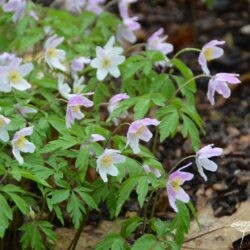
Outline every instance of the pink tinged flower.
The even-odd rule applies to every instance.
[[[12,87],[18,90],[23,91],[28,89],[32,86],[23,78],[27,75],[33,70],[33,65],[32,63],[28,63],[21,65],[22,59],[20,58],[15,58],[8,64],[10,65],[0,68],[0,72],[1,72],[3,76],[3,80],[0,84],[0,91],[6,92],[10,92],[12,88]]]
[[[114,165],[125,162],[125,156],[119,154],[122,153],[118,150],[109,149],[105,149],[105,151],[98,157],[97,162],[97,167],[96,169],[98,173],[99,171],[100,176],[104,182],[108,182],[107,175],[116,176],[119,174],[117,167]]]
[[[0,115],[0,140],[4,141],[5,142],[9,141],[9,135],[7,129],[7,127],[11,120],[6,117],[2,115]]]
[[[92,146],[90,145],[89,144],[93,142],[104,141],[105,139],[105,137],[99,134],[91,134],[89,140],[88,139],[85,143],[81,144],[80,150],[81,149],[89,145],[89,151],[90,155],[94,155],[95,153],[95,152]]]
[[[117,94],[112,97],[109,101],[107,109],[108,109],[110,115],[118,106],[120,101],[130,98],[126,93],[119,93],[121,94]],[[122,118],[123,119],[127,117],[128,113],[127,111],[126,111],[121,114],[120,114],[119,118]],[[118,119],[114,118],[113,120],[116,126],[117,124],[118,126],[119,121]]]
[[[53,68],[58,69],[64,71],[66,71],[66,69],[62,62],[65,58],[65,54],[66,55],[64,50],[57,49],[56,47],[62,43],[64,39],[64,37],[57,37],[57,35],[53,35],[52,37],[48,38],[45,44],[45,59],[49,66],[53,69]]]
[[[86,0],[65,0],[65,9],[70,11],[74,13],[81,13],[82,9],[86,3]]]
[[[203,169],[203,168],[209,171],[214,172],[217,170],[217,164],[209,159],[208,158],[216,156],[221,156],[223,153],[223,149],[218,147],[212,148],[213,144],[210,144],[200,149],[196,154],[196,163],[198,170],[199,174],[203,177],[205,181],[207,181],[207,177],[204,172]]]
[[[39,21],[39,18],[37,14],[34,10],[32,10],[29,12],[29,16],[33,18],[35,21]]]
[[[147,142],[152,138],[152,134],[148,128],[147,127],[147,126],[152,125],[156,126],[159,125],[160,122],[157,120],[156,119],[144,118],[145,119],[138,120],[133,122],[129,127],[127,134],[127,142],[126,146],[130,145],[130,146],[135,154],[138,154],[140,151],[139,144],[139,140],[141,140]]]
[[[209,82],[208,87],[207,97],[211,104],[212,105],[216,104],[215,103],[214,96],[215,92],[216,92],[226,98],[230,97],[231,93],[231,91],[228,85],[228,83],[233,84],[238,84],[241,82],[238,77],[240,76],[238,74],[224,73],[218,73],[211,78]]]
[[[144,164],[143,167],[144,171],[148,174],[151,173],[154,174],[158,179],[161,175],[161,174],[159,170],[153,167],[147,166],[149,165]]]
[[[99,134],[91,134],[90,138],[90,142],[104,141],[105,139],[105,137]]]
[[[31,135],[33,132],[33,126],[31,127],[27,127],[22,129],[15,133],[13,138],[11,142],[12,146],[12,152],[14,156],[21,166],[24,162],[24,161],[21,155],[20,156],[20,152],[29,153],[33,153],[35,150],[35,145],[27,140],[25,137]]]
[[[132,31],[126,26],[122,24],[123,25],[119,25],[117,33],[117,41],[118,39],[119,43],[124,43],[122,42],[126,41],[133,44],[134,43],[135,43],[137,39],[133,31]]]
[[[147,49],[150,50],[156,50],[162,52],[165,56],[173,51],[173,45],[169,43],[166,43],[165,40],[166,40],[168,36],[163,36],[164,30],[165,29],[161,28],[155,32],[148,38],[147,43]]]
[[[120,75],[120,71],[118,67],[118,65],[119,65],[125,61],[125,57],[120,54],[124,51],[121,47],[113,47],[114,45],[115,40],[114,36],[112,36],[104,47],[104,48],[97,46],[96,51],[96,58],[92,59],[90,64],[92,67],[97,69],[97,78],[100,82],[101,81],[110,73],[113,77],[118,78]]]
[[[14,12],[14,14],[12,18],[13,22],[17,22],[24,14],[26,6],[26,1],[24,0],[10,0],[9,2],[4,4],[3,7],[4,12]]]
[[[81,112],[80,107],[82,106],[86,107],[90,107],[93,106],[93,102],[86,98],[86,97],[79,95],[73,95],[69,100],[67,105],[66,118],[66,127],[69,128],[74,124],[75,120],[75,119],[80,120],[84,118],[84,114]]]
[[[75,58],[71,63],[71,70],[74,72],[78,72],[82,70],[83,70],[85,65],[90,63],[91,59],[90,61],[90,58],[84,57],[78,57],[80,58]]]
[[[209,75],[210,73],[209,68],[208,70],[207,62],[209,62],[214,59],[216,59],[220,57],[224,54],[224,50],[216,45],[221,45],[225,43],[225,41],[211,40],[213,41],[211,41],[204,45],[199,55],[198,60],[198,61],[202,68],[202,72],[203,70],[204,74]]]
[[[9,52],[3,52],[5,53],[0,54],[0,67],[3,66],[8,66],[11,61],[15,58],[17,58],[15,54],[7,53]]]
[[[103,7],[99,5],[102,4],[107,0],[88,0],[86,8],[86,10],[90,11],[96,14],[97,15],[101,14],[103,11]]]
[[[167,183],[167,187],[168,199],[171,206],[174,210],[176,212],[178,212],[178,209],[176,205],[176,200],[179,200],[185,203],[188,203],[190,199],[189,195],[187,194],[181,186],[185,181],[188,181],[192,179],[194,175],[190,173],[178,170],[177,170],[170,175],[168,180]],[[189,163],[187,166],[190,165]]]
[[[27,117],[27,114],[33,114],[37,113],[37,110],[33,108],[26,106],[21,106],[20,104],[16,104],[15,107],[18,111],[23,117]]]

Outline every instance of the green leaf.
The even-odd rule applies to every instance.
[[[81,178],[81,180],[85,180],[85,176],[88,168],[89,162],[89,149],[86,145],[86,147],[82,148],[79,152],[76,159],[76,163],[75,164],[78,169],[79,167]]]
[[[138,199],[140,207],[142,208],[146,197],[148,192],[148,178],[147,176],[143,176],[139,178],[137,187],[136,191],[138,195]]]
[[[179,123],[179,116],[178,112],[173,112],[169,114],[162,119],[159,126],[160,136],[160,140],[161,142],[165,139],[171,135],[172,136],[174,135],[177,129],[177,127]]]
[[[82,191],[78,188],[77,188],[75,189],[74,189],[81,197],[86,204],[91,208],[98,210],[97,204],[96,203],[92,197],[88,194],[87,193]]]
[[[121,236],[125,238],[130,237],[135,230],[140,226],[138,225],[141,225],[143,221],[143,218],[142,218],[138,216],[134,216],[136,217],[132,217],[128,219],[125,219],[122,223]]]
[[[192,144],[194,150],[197,151],[200,147],[200,143],[199,132],[193,121],[187,116],[183,114],[182,116],[183,122],[183,126],[181,132],[184,138],[189,134]]]
[[[145,234],[138,239],[137,239],[131,249],[132,250],[163,250],[165,249],[159,240],[158,242],[156,238],[154,235],[149,234]]]
[[[10,192],[8,192],[8,194],[14,202],[18,208],[23,214],[27,215],[29,213],[29,209],[28,205],[25,200],[18,195],[14,193]]]
[[[117,217],[120,212],[122,207],[125,202],[129,198],[130,194],[136,185],[138,181],[138,176],[133,176],[135,177],[131,177],[124,182],[123,183],[120,188],[118,195],[117,204],[115,215],[116,215]]]
[[[82,203],[77,197],[73,191],[68,201],[67,206],[67,211],[71,217],[75,228],[78,229],[83,216],[83,213],[86,213],[86,211]]]
[[[9,224],[9,220],[12,220],[13,218],[12,211],[5,198],[1,193],[0,195],[0,202],[1,206],[0,207],[0,216],[1,220],[0,227],[0,238],[4,238],[3,237],[5,233],[5,230],[8,228]]]
[[[134,107],[134,119],[137,120],[143,118],[147,113],[149,109],[150,101],[150,99],[148,98],[138,98],[137,101],[136,105]]]
[[[190,216],[189,211],[185,204],[185,203],[182,202],[178,200],[176,200],[176,204],[178,209],[178,211],[175,216],[173,222],[172,220],[171,228],[172,230],[176,229],[175,232],[175,240],[178,245],[181,246],[184,240],[185,234],[187,234],[189,230],[190,224]]]
[[[63,189],[59,190],[53,190],[48,194],[52,196],[51,200],[51,204],[56,204],[60,203],[64,201],[68,198],[70,194],[70,190],[68,189]]]

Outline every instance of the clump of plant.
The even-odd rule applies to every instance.
[[[55,228],[64,225],[66,216],[78,232],[67,249],[74,249],[80,234],[92,210],[100,211],[100,204],[105,204],[111,219],[117,218],[132,192],[136,192],[139,205],[143,211],[142,215],[123,220],[120,234],[114,233],[109,235],[97,245],[95,249],[180,249],[190,225],[190,215],[195,216],[195,210],[186,191],[182,185],[194,178],[193,169],[197,169],[205,182],[207,178],[205,171],[217,171],[217,164],[209,158],[223,154],[223,149],[210,145],[201,147],[200,136],[205,134],[202,118],[197,112],[195,103],[196,87],[196,79],[203,77],[208,79],[207,97],[211,105],[215,104],[215,92],[227,99],[231,94],[228,84],[239,84],[238,74],[224,73],[210,74],[208,62],[223,56],[222,41],[212,40],[200,49],[188,48],[175,52],[172,44],[166,42],[167,37],[162,28],[153,33],[144,44],[136,44],[136,36],[134,32],[141,27],[136,16],[131,16],[129,6],[134,0],[118,0],[120,18],[109,12],[109,7],[117,1],[107,3],[103,0],[65,1],[65,10],[45,7],[25,0],[0,1],[0,113],[0,142],[1,146],[0,163],[0,234],[2,247],[20,247],[19,241],[22,249],[54,249],[56,242]],[[183,159],[170,168],[169,173],[156,156],[157,148],[164,140],[173,138],[178,133],[191,140],[194,154],[186,158],[195,160],[195,164],[182,165]],[[160,189],[167,189],[169,204],[176,213],[173,220],[165,221],[155,217],[155,207]],[[191,51],[199,53],[198,62],[201,66],[202,74],[194,76],[191,70],[180,58],[182,54]],[[140,46],[142,51],[134,53],[133,48]],[[124,50],[123,46],[127,43],[135,44]],[[149,212],[149,203],[154,204]]]

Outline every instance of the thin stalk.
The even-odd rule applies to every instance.
[[[156,190],[156,195],[155,195],[152,208],[150,216],[150,220],[151,219],[154,217],[156,205],[158,198],[159,195],[157,191]]]
[[[195,158],[197,156],[195,155],[192,155],[188,156],[182,159],[176,163],[170,171],[169,174],[173,172],[179,165],[181,163],[186,160],[191,158]]]
[[[131,51],[132,50],[137,49],[135,48],[140,48],[146,46],[146,43],[140,43],[136,44],[132,46],[131,46],[127,49],[125,50],[125,54]]]
[[[155,191],[153,189],[150,194],[145,205],[144,213],[144,217],[142,231],[143,235],[145,233],[147,222],[147,214],[149,203],[152,198],[153,195]]]
[[[182,54],[182,53],[187,52],[201,52],[201,50],[196,48],[185,48],[176,53],[174,57],[172,58],[175,58]]]
[[[107,147],[112,137],[122,126],[126,125],[130,125],[130,123],[122,123],[117,127],[116,128],[112,133],[111,133],[106,142],[104,146],[104,149]]]
[[[156,127],[156,131],[154,137],[153,145],[152,150],[153,155],[155,155],[156,152],[157,142],[158,137],[159,133],[159,129],[160,128]]]
[[[83,218],[79,228],[78,229],[75,235],[68,248],[66,249],[69,250],[75,250],[81,234],[84,227],[86,223],[89,213],[88,211]]]
[[[177,89],[174,95],[175,96],[179,93],[181,89],[182,89],[186,86],[191,82],[194,80],[204,77],[206,77],[210,78],[212,77],[204,74],[200,74],[202,75],[198,75],[194,77],[191,79],[190,79]]]

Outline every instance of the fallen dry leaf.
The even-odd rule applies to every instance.
[[[250,205],[250,201],[247,201],[243,203],[242,202],[236,213],[231,216],[226,216],[219,218],[215,218],[211,206],[207,207],[198,213],[198,218],[203,229],[199,230],[198,225],[194,222],[191,223],[191,230],[188,236],[182,249],[185,250],[191,249],[204,250],[227,250],[232,249],[232,242],[241,238],[242,236],[241,232],[238,231],[231,227],[231,224],[238,221],[249,221],[250,217],[249,211]]]

